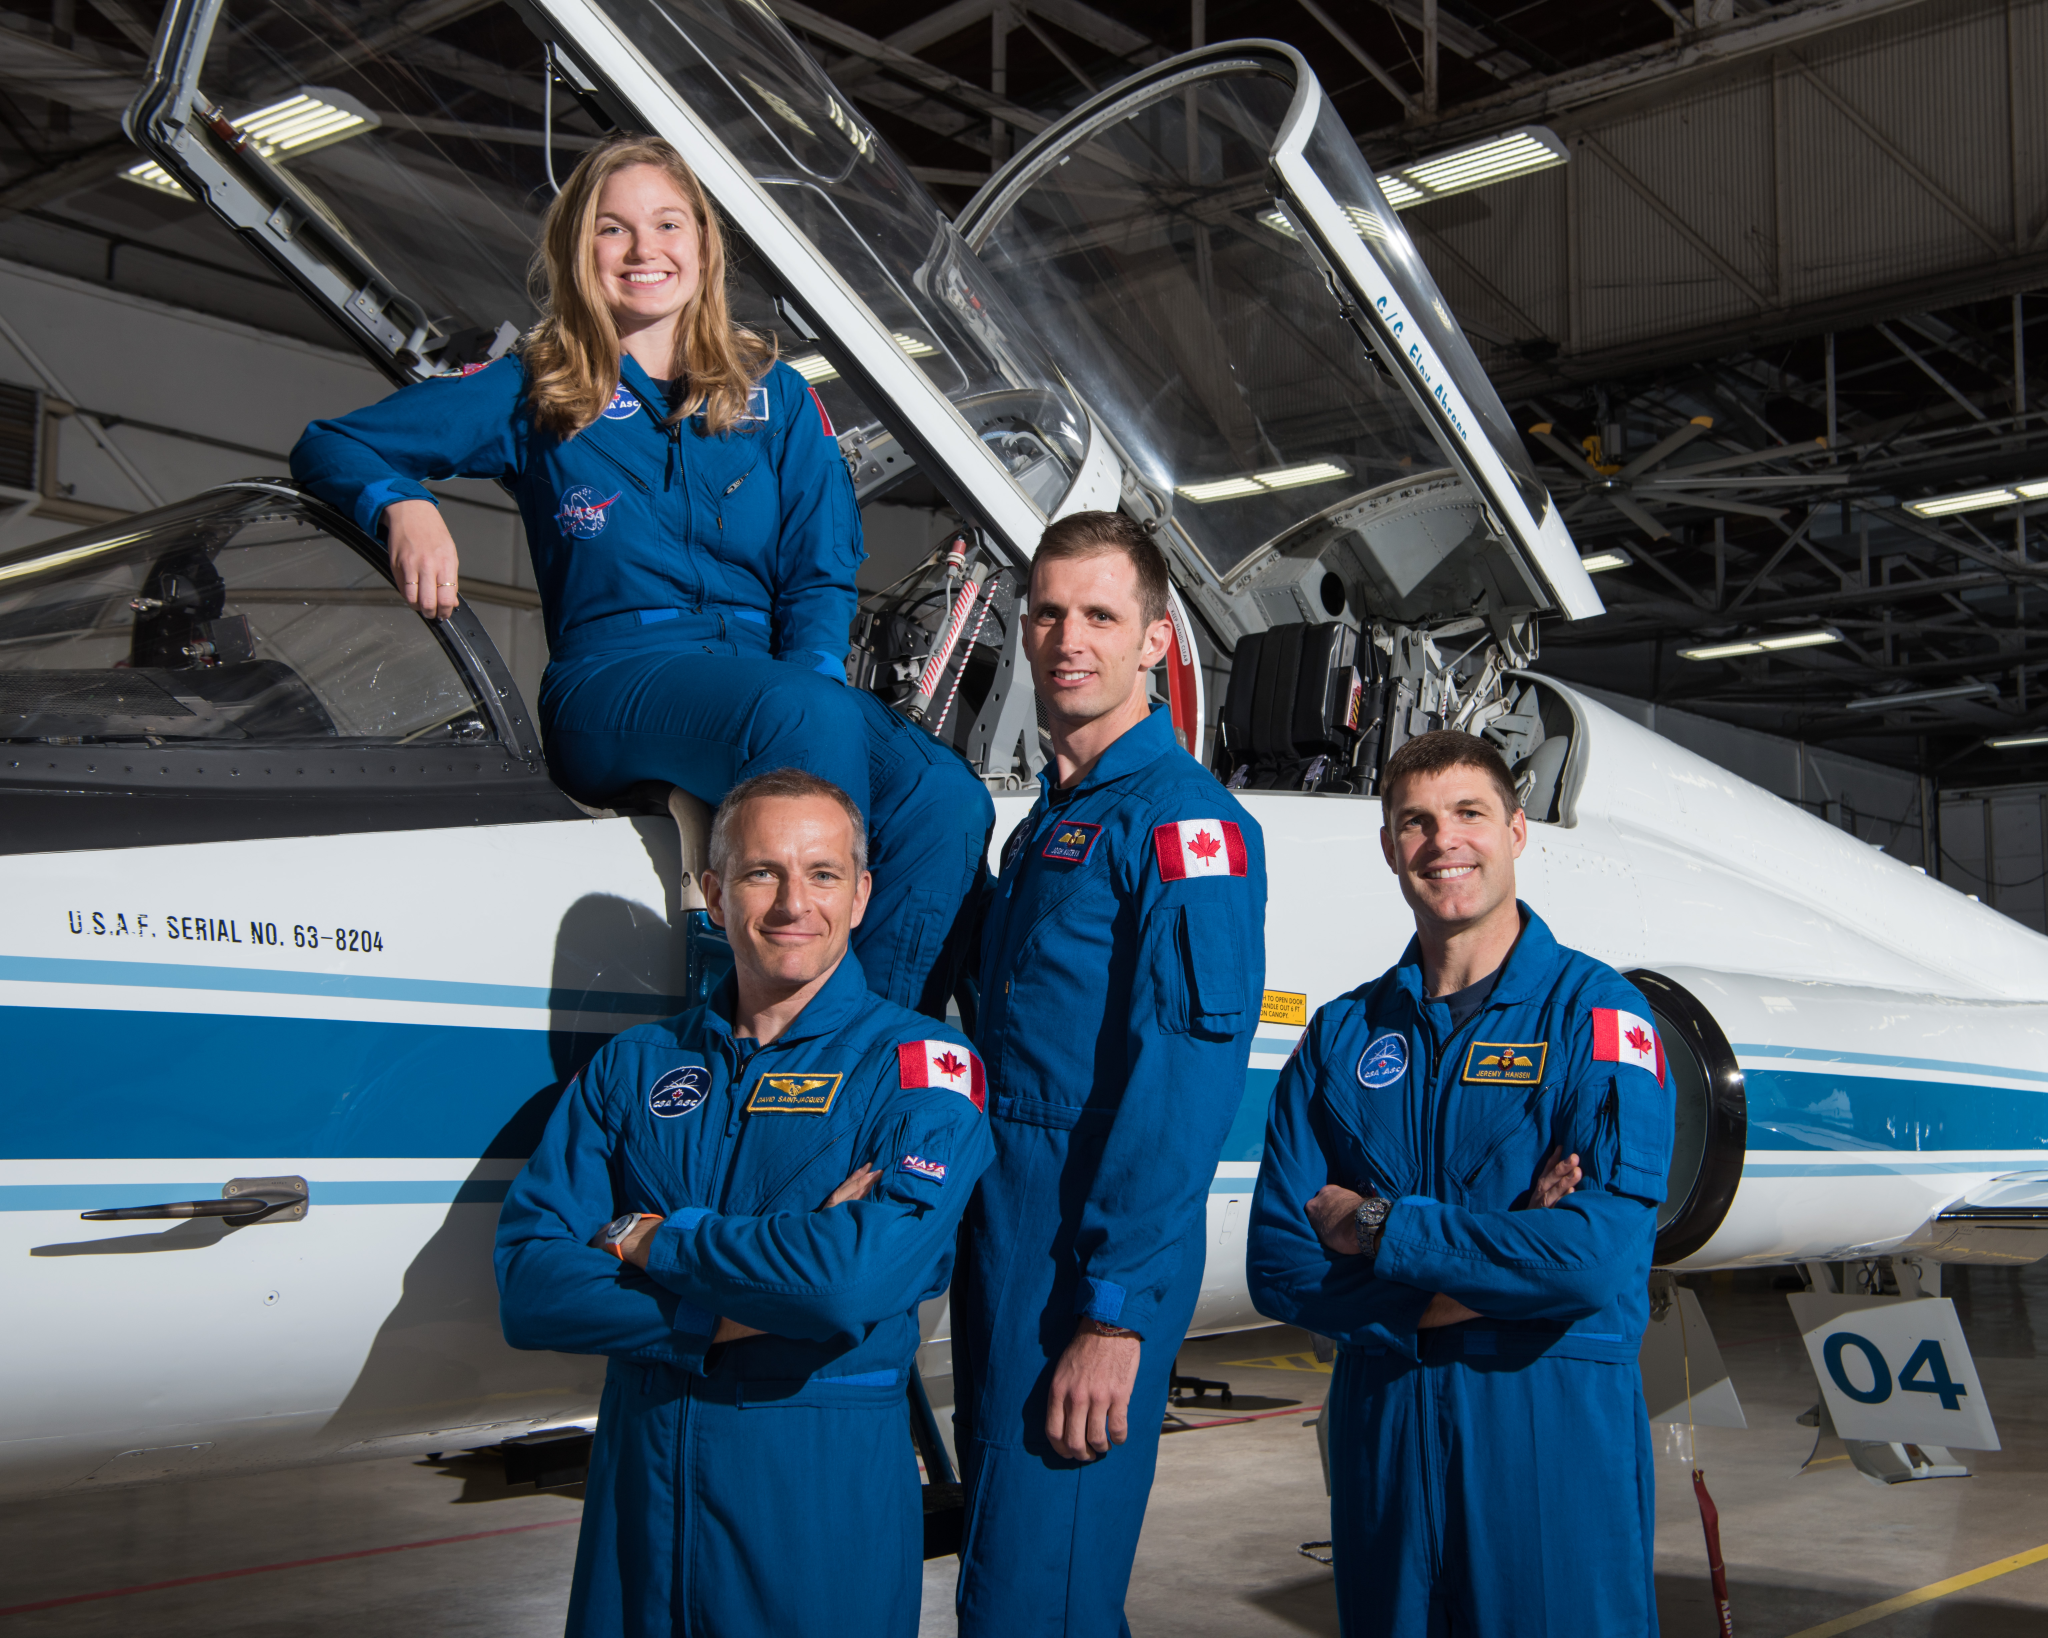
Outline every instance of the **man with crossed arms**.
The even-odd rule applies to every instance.
[[[1646,1003],[1614,969],[1561,945],[1515,891],[1527,825],[1504,759],[1482,738],[1441,730],[1410,739],[1386,763],[1381,847],[1416,921],[1416,938],[1389,972],[1319,1009],[1277,1084],[1249,1231],[1247,1280],[1259,1312],[1335,1339],[1339,1353],[1326,1408],[1339,1629],[1348,1638],[1643,1638],[1658,1630],[1652,1570],[1654,1484],[1637,1353],[1647,1319],[1647,1279],[1672,1142],[1673,1101]]]

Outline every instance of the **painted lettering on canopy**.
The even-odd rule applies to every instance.
[[[1419,336],[1409,337],[1410,322],[1398,306],[1382,294],[1375,305],[1388,334],[1403,351],[1425,389],[1441,410],[1460,439],[1470,441],[1462,411],[1462,405],[1435,356]]]

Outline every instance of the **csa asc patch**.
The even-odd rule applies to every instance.
[[[945,1088],[969,1097],[977,1109],[986,1110],[986,1087],[983,1065],[976,1054],[951,1042],[926,1040],[899,1044],[899,1083],[904,1088],[926,1087]]]
[[[700,1107],[708,1095],[711,1079],[708,1068],[694,1065],[671,1070],[659,1078],[649,1089],[647,1103],[651,1113],[660,1118],[673,1118],[688,1114]]]
[[[927,1160],[917,1155],[905,1155],[899,1165],[899,1169],[942,1184],[946,1178],[947,1167],[945,1163]]]
[[[1548,1048],[1548,1042],[1522,1043],[1492,1043],[1474,1042],[1469,1047],[1461,1079],[1463,1083],[1533,1085],[1541,1081]]]
[[[604,530],[608,521],[608,510],[620,497],[621,491],[602,499],[597,490],[587,485],[578,485],[563,493],[555,520],[565,536],[585,539],[594,537]]]
[[[1248,872],[1247,856],[1239,827],[1234,822],[1200,819],[1165,824],[1154,828],[1155,845],[1162,880],[1173,881],[1210,876],[1245,876]]]
[[[788,1072],[762,1075],[745,1107],[748,1113],[780,1113],[827,1114],[831,1108],[844,1077],[843,1073],[809,1073]]]
[[[1103,827],[1099,824],[1067,820],[1055,826],[1046,845],[1042,850],[1042,857],[1059,861],[1082,863]]]
[[[1370,1089],[1380,1089],[1393,1084],[1404,1076],[1408,1065],[1408,1055],[1404,1037],[1397,1033],[1388,1032],[1375,1037],[1363,1052],[1357,1066],[1357,1077],[1361,1084]]]
[[[641,400],[621,382],[616,388],[609,402],[601,413],[606,420],[628,420],[641,409]]]

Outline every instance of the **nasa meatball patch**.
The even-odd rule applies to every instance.
[[[640,411],[641,403],[637,396],[621,382],[615,389],[611,399],[601,413],[605,420],[628,420]]]
[[[598,490],[588,485],[577,485],[562,494],[555,520],[565,536],[581,539],[592,538],[603,532],[609,520],[608,513],[623,492],[616,492],[608,497],[602,496]]]
[[[711,1082],[710,1070],[700,1064],[668,1071],[648,1089],[647,1104],[650,1112],[660,1118],[674,1118],[689,1114],[702,1105],[708,1095]]]
[[[1357,1077],[1361,1084],[1369,1089],[1381,1089],[1396,1083],[1405,1075],[1408,1064],[1408,1053],[1404,1037],[1398,1033],[1388,1032],[1375,1037],[1363,1052],[1357,1066]]]

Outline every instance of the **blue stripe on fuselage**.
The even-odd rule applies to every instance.
[[[688,1005],[682,998],[650,994],[508,985],[342,973],[299,972],[273,969],[73,958],[0,956],[0,982],[42,982],[175,990],[184,989],[515,1008],[655,1017],[672,1015]]]
[[[468,1156],[524,1158],[530,1154],[563,1084],[607,1039],[603,1035],[255,1016],[0,1007],[8,1063],[0,1106],[5,1155],[11,1159],[162,1158],[246,1155],[326,1157]]]
[[[220,1178],[196,1182],[176,1180],[142,1184],[107,1184],[87,1182],[60,1184],[0,1185],[0,1212],[122,1209],[190,1199],[212,1198],[219,1193]],[[315,1174],[307,1179],[312,1206],[440,1204],[502,1204],[511,1185],[507,1179],[469,1179],[330,1181]]]
[[[2048,1088],[1982,1086],[1927,1079],[1894,1079],[1861,1074],[1847,1068],[1804,1071],[1770,1069],[1745,1066],[1749,1151],[1915,1151],[2048,1149]]]

